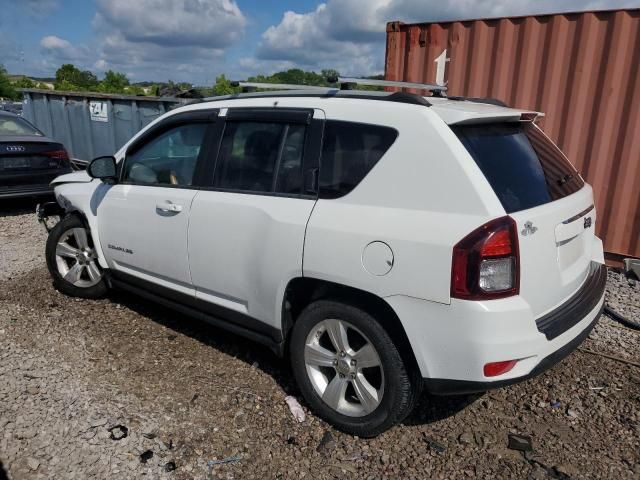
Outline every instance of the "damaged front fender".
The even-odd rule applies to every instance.
[[[81,170],[67,174],[61,175],[55,178],[50,184],[55,187],[62,184],[73,183],[88,183],[93,180],[88,174],[85,170]]]

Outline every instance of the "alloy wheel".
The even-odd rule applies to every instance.
[[[304,353],[306,371],[313,388],[326,404],[339,413],[351,417],[360,417],[370,414],[380,405],[384,392],[384,374],[380,357],[371,341],[359,330],[347,321],[336,319],[326,319],[316,325],[307,336]]]
[[[65,231],[59,238],[56,246],[55,259],[58,272],[62,278],[77,287],[86,288],[93,286],[100,282],[103,274],[101,269],[98,264],[94,248],[90,245],[86,230],[83,228],[76,227]]]

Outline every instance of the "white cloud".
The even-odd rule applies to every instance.
[[[215,65],[219,63],[224,54],[224,50],[211,48],[175,46],[163,46],[147,42],[131,42],[120,32],[115,32],[105,37],[101,44],[100,51],[92,67],[99,72],[103,72],[109,69],[134,72],[135,79],[153,79],[161,81],[171,79],[203,83],[206,76],[206,83],[212,83],[213,79],[210,73]]]
[[[40,42],[40,46],[44,53],[60,60],[81,62],[85,60],[89,53],[88,49],[85,47],[77,47],[73,45],[68,41],[54,35],[43,37]]]
[[[60,38],[56,36],[47,36],[42,38],[40,44],[44,49],[51,50],[62,50],[71,48],[72,46],[68,41]]]
[[[79,68],[95,70],[99,75],[110,69],[127,73],[132,80],[169,80],[188,81],[200,84],[211,84],[223,60],[226,49],[240,39],[244,34],[246,19],[234,0],[96,0],[97,12],[93,21],[95,39],[84,45],[74,45],[64,39],[54,36],[45,37],[41,41],[41,49],[48,59],[76,63]]]
[[[92,23],[102,39],[92,66],[100,72],[109,69],[134,72],[135,79],[182,80],[198,83],[213,83],[213,67],[220,62],[226,49],[243,37],[246,19],[234,0],[97,0],[98,11]]]
[[[422,22],[497,17],[516,16],[555,13],[622,8],[640,6],[640,0],[487,0],[451,0],[447,2],[439,2],[432,0],[395,0],[382,12],[393,20],[416,21]]]
[[[518,0],[329,0],[310,12],[300,13],[289,11],[285,12],[279,24],[270,26],[263,34],[256,53],[257,59],[269,61],[286,61],[308,68],[334,68],[345,74],[362,74],[381,73],[383,69],[386,23],[395,20],[407,22],[422,22],[454,20],[560,12],[635,7],[640,6],[639,0]]]
[[[258,59],[280,61],[285,60],[304,68],[335,68],[344,73],[361,74],[382,68],[382,59],[375,55],[376,42],[380,37],[374,17],[376,11],[382,7],[386,7],[390,0],[350,0],[342,2],[332,1],[326,4],[321,4],[312,12],[301,14],[290,11],[285,12],[282,20],[278,25],[269,27],[263,34],[257,53]],[[357,10],[363,8],[369,11],[367,15],[356,15]]]
[[[207,48],[218,49],[229,46],[242,36],[246,23],[245,18],[234,0],[98,0],[97,5],[99,9],[96,20],[97,24],[107,23],[119,31],[126,40],[136,43],[141,42],[165,46],[199,46]]]

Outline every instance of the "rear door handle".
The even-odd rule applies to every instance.
[[[167,201],[165,202],[156,204],[156,208],[158,211],[165,212],[178,213],[182,211],[182,205],[177,204],[170,202],[172,201]]]

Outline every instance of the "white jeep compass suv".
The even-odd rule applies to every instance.
[[[45,257],[56,287],[66,294],[88,298],[104,296],[110,287],[125,289],[258,342],[290,358],[293,373],[308,405],[321,417],[347,433],[372,437],[406,418],[422,388],[433,394],[470,393],[503,386],[535,376],[564,358],[582,342],[599,318],[603,304],[606,275],[601,241],[594,235],[595,213],[592,191],[557,147],[534,123],[539,114],[475,100],[408,94],[333,89],[250,93],[212,99],[172,110],[143,129],[113,157],[97,157],[85,171],[62,176],[54,181],[57,203],[41,206],[39,216],[62,215],[48,237]]]

